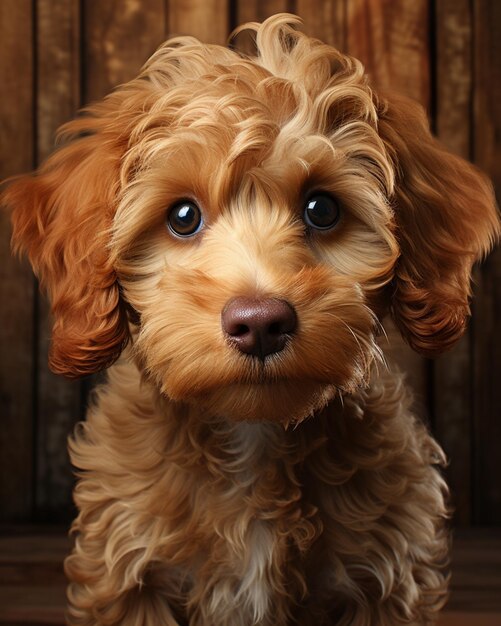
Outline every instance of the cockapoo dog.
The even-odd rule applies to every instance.
[[[51,300],[54,322],[50,361],[52,370],[75,378],[109,367],[106,383],[97,390],[87,418],[70,441],[71,459],[79,471],[75,549],[67,560],[69,623],[75,626],[250,626],[320,625],[361,626],[432,623],[445,600],[447,576],[446,488],[437,466],[443,462],[442,450],[412,413],[401,375],[387,371],[377,339],[384,315],[390,313],[409,344],[424,355],[434,355],[451,346],[462,333],[469,313],[471,264],[487,253],[500,232],[490,183],[471,165],[449,153],[431,136],[422,109],[405,98],[372,92],[360,62],[297,31],[297,17],[280,15],[247,27],[256,34],[256,57],[182,37],[168,41],[152,57],[138,76],[61,129],[66,143],[32,176],[20,177],[9,186],[3,200],[13,209],[14,249],[26,253]]]

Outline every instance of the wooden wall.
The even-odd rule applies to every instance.
[[[259,20],[279,11],[293,11],[303,17],[306,31],[362,59],[376,86],[391,86],[415,98],[427,108],[437,135],[454,151],[477,162],[501,186],[501,1],[487,0],[0,0],[0,179],[32,168],[51,151],[55,130],[83,104],[106,94],[115,85],[130,79],[167,34],[192,34],[211,42],[224,43],[230,31],[242,21]],[[65,440],[75,421],[82,418],[89,381],[68,382],[51,375],[46,366],[49,321],[46,302],[38,295],[36,283],[27,266],[10,258],[8,217],[0,214],[0,520],[13,522],[56,521],[71,516],[71,472],[66,457]],[[474,316],[467,335],[451,353],[433,362],[419,358],[403,345],[390,325],[388,333],[416,391],[418,409],[429,421],[452,460],[447,474],[454,491],[457,525],[501,525],[501,399],[499,379],[501,372],[501,341],[497,318],[501,310],[501,258],[499,250],[477,271]]]

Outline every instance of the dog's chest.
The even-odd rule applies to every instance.
[[[310,507],[305,503],[295,464],[295,451],[290,448],[283,436],[283,431],[274,426],[259,424],[239,424],[215,434],[216,444],[210,454],[212,478],[199,488],[205,492],[200,499],[206,511],[198,526],[200,550],[199,561],[195,568],[192,602],[196,608],[194,624],[213,623],[239,625],[258,624],[262,625],[286,623],[292,599],[301,595],[304,582],[299,556],[318,534]]]

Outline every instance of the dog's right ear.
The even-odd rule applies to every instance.
[[[394,319],[403,336],[412,348],[425,356],[435,356],[452,346],[464,332],[470,311],[469,303],[471,294],[470,279],[473,264],[484,257],[500,237],[501,227],[491,182],[475,166],[448,151],[432,136],[424,110],[418,104],[403,96],[392,94],[379,99],[379,132],[395,165],[397,176],[394,198],[396,232],[401,252],[395,270],[391,307]]]
[[[56,151],[34,175],[20,176],[11,181],[1,198],[2,203],[12,210],[13,237],[12,242],[13,251],[27,255],[42,286],[48,293],[53,317],[53,329],[49,363],[52,371],[71,377],[78,377],[104,369],[116,359],[129,338],[126,309],[121,299],[116,275],[110,263],[108,247],[110,227],[114,211],[119,180],[120,145],[106,129],[99,116],[90,115],[70,122],[62,131],[70,139],[65,146]]]

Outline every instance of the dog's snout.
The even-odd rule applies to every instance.
[[[281,351],[285,346],[288,337],[297,329],[297,316],[294,308],[287,301],[278,299],[254,299],[242,297],[238,297],[229,301],[223,310],[221,317],[222,328],[230,341],[242,352],[264,359],[265,356]]]

